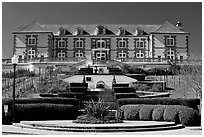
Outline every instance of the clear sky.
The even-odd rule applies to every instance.
[[[163,2],[165,3],[155,2],[154,3],[148,2],[143,3],[135,2],[118,2],[110,3],[100,2],[92,3],[88,2],[84,3],[80,2],[73,3],[69,2],[64,3],[48,2],[43,3],[39,2],[34,3],[26,2],[28,3],[18,2],[8,2],[10,3],[3,2],[2,5],[2,58],[11,58],[13,50],[13,40],[12,31],[16,31],[22,25],[26,25],[34,21],[38,21],[40,24],[101,24],[99,23],[106,24],[162,24],[168,20],[171,24],[176,24],[177,20],[181,20],[185,32],[190,32],[189,42],[190,52],[191,54],[202,55],[202,2],[190,2],[172,3]]]

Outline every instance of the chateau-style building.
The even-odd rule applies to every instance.
[[[178,21],[176,25],[171,24],[170,22],[166,21],[163,25],[159,25],[119,24],[92,24],[88,25],[80,24],[51,25],[42,25],[37,22],[33,22],[26,26],[22,27],[17,31],[13,32],[14,42],[13,40],[14,53],[19,57],[19,62],[38,61],[42,62],[47,61],[64,61],[85,59],[97,61],[115,60],[126,61],[138,61],[142,62],[151,61],[158,61],[177,60],[181,61],[187,59],[189,51],[189,32],[184,32],[180,22]]]

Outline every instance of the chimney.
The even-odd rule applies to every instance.
[[[182,24],[178,19],[176,26],[177,27],[182,31],[183,31]]]

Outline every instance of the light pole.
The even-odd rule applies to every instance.
[[[18,61],[18,59],[16,55],[14,54],[13,58],[12,56],[12,61],[14,73],[12,74],[14,74],[13,77],[13,101],[12,106],[13,104],[12,109],[12,121],[14,124],[15,120],[15,81],[16,79],[15,80],[16,76],[15,72],[16,74],[15,70],[16,72],[16,68]]]

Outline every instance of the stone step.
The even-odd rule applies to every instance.
[[[169,122],[158,122],[158,124],[153,121],[152,123],[148,122],[145,124],[144,125],[145,121],[141,123],[142,122],[136,122],[132,124],[130,124],[130,122],[123,123],[105,124],[81,124],[69,122],[61,123],[62,124],[55,122],[54,124],[47,122],[49,123],[43,122],[43,123],[23,121],[20,123],[14,123],[13,125],[18,127],[25,128],[37,129],[44,130],[60,131],[73,132],[131,132],[150,131],[155,131],[168,130],[172,130],[184,128],[181,124],[177,125],[175,123]]]

